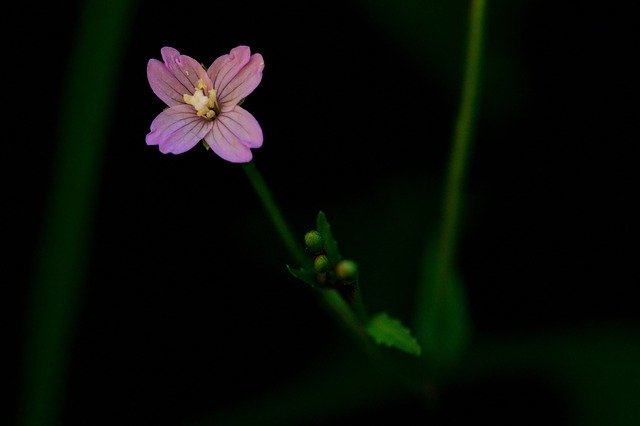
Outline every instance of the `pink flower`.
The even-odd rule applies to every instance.
[[[214,61],[206,71],[200,63],[170,47],[161,48],[161,52],[164,63],[154,59],[149,60],[147,67],[147,74],[150,85],[154,93],[169,106],[154,119],[145,140],[148,145],[158,145],[162,153],[180,154],[190,149],[202,140],[220,157],[230,162],[241,163],[252,161],[251,148],[261,147],[263,140],[262,130],[256,119],[238,104],[255,89],[262,79],[263,59],[260,54],[251,54],[248,46],[239,46]]]

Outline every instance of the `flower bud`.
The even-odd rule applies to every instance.
[[[320,253],[323,249],[324,243],[322,236],[315,229],[306,233],[304,238],[306,247],[313,253],[316,254]]]
[[[323,273],[327,271],[329,267],[329,260],[326,255],[320,255],[315,258],[314,263],[314,267],[315,271],[319,273]]]
[[[339,262],[336,267],[336,274],[339,279],[346,282],[351,282],[355,281],[358,277],[358,267],[356,263],[350,260],[346,259]]]

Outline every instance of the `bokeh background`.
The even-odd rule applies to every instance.
[[[468,1],[350,1],[296,2],[290,0],[192,3],[161,1],[102,2],[76,0],[8,11],[22,27],[8,35],[7,86],[18,105],[6,134],[9,158],[5,233],[11,254],[3,282],[10,302],[7,375],[12,391],[10,421],[19,423],[29,417],[20,409],[36,302],[47,299],[69,318],[68,334],[51,343],[44,365],[66,365],[57,393],[61,406],[57,425],[135,424],[291,424],[295,425],[398,424],[400,415],[409,415],[405,424],[459,424],[466,421],[512,424],[632,425],[640,423],[640,346],[634,201],[638,195],[636,177],[637,74],[630,65],[637,54],[636,16],[628,5],[489,1],[482,91],[476,137],[467,180],[459,262],[472,324],[469,346],[459,369],[447,380],[431,383],[423,396],[410,394],[371,366],[356,345],[318,303],[313,292],[285,271],[291,261],[241,169],[198,147],[180,156],[165,156],[143,142],[150,123],[163,106],[148,87],[145,64],[167,44],[207,64],[240,43],[265,56],[264,81],[243,104],[261,122],[266,142],[253,155],[296,234],[312,229],[318,210],[326,212],[344,255],[360,263],[364,300],[372,312],[385,310],[412,326],[423,251],[435,235],[452,129],[459,101],[467,23]],[[411,364],[410,356],[400,355],[396,362]],[[60,275],[43,274],[62,264]]]

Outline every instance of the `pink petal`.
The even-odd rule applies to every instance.
[[[234,77],[243,66],[249,62],[250,58],[250,48],[246,46],[239,46],[232,49],[229,54],[223,55],[218,58],[212,63],[207,72],[214,86],[219,93],[224,86]]]
[[[188,90],[168,69],[163,63],[155,59],[151,59],[148,63],[147,68],[147,75],[149,83],[154,93],[169,106],[174,106],[184,104],[183,96]]]
[[[241,99],[253,91],[260,81],[264,63],[261,55],[255,54],[251,56],[249,47],[245,46],[239,46],[231,50],[229,54],[220,57],[214,61],[207,71],[213,83],[213,87],[217,90],[219,102],[228,104],[228,108],[234,105]],[[233,95],[229,94],[233,91]]]
[[[250,148],[257,148],[261,146],[263,142],[263,134],[259,124],[252,114],[239,106],[235,106],[233,110],[223,112],[216,119],[220,126],[224,127],[232,134],[243,144]]]
[[[212,127],[212,122],[196,115],[194,108],[190,105],[180,105],[163,110],[154,120],[151,125],[151,132],[146,135],[146,143],[149,145],[158,145],[161,152],[166,153],[180,154],[192,148],[209,133]]]
[[[213,123],[213,127],[209,133],[205,136],[205,141],[216,154],[226,160],[235,163],[245,163],[251,161],[252,155],[250,148],[246,145],[217,118]]]
[[[228,105],[236,105],[242,99],[248,96],[259,84],[262,78],[262,72],[264,68],[264,61],[262,55],[255,54],[251,56],[250,60],[228,83],[222,90],[218,92],[218,99],[223,110]]]
[[[214,87],[206,71],[201,64],[189,56],[181,55],[176,49],[169,47],[162,47],[161,53],[166,66],[170,72],[174,75],[187,90],[181,94],[193,94],[197,85],[199,79],[203,80],[208,90]]]

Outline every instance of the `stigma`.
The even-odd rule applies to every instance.
[[[195,108],[197,116],[203,117],[209,119],[214,119],[219,112],[219,109],[216,98],[216,90],[212,89],[208,90],[205,96],[205,92],[207,88],[203,80],[199,79],[193,95],[188,94],[184,94],[183,97],[185,103],[191,105]]]

